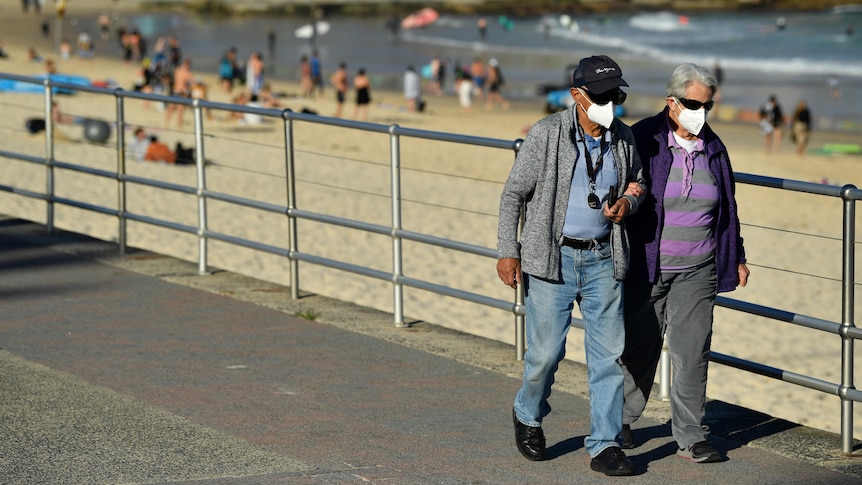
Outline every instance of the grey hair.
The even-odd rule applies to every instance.
[[[666,93],[668,97],[685,97],[687,87],[691,84],[696,82],[704,85],[711,90],[712,95],[715,95],[717,88],[717,82],[715,78],[706,68],[690,63],[686,63],[678,66],[672,74],[667,84]]]

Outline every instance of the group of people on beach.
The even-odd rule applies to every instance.
[[[622,451],[638,447],[645,439],[633,427],[647,405],[665,339],[673,367],[671,393],[671,431],[677,445],[677,455],[695,463],[725,462],[726,455],[716,447],[704,422],[708,368],[716,294],[747,285],[749,276],[738,214],[732,166],[725,145],[707,122],[707,113],[714,108],[718,82],[709,70],[691,63],[681,64],[669,75],[663,110],[630,126],[615,117],[615,108],[627,100],[621,66],[605,55],[582,58],[573,74],[570,94],[574,102],[567,110],[551,114],[534,124],[524,139],[500,197],[497,274],[505,285],[525,290],[526,346],[522,384],[515,397],[512,412],[516,447],[525,458],[536,461],[547,459],[543,419],[552,411],[548,401],[558,364],[562,361],[575,302],[582,313],[590,404],[590,431],[584,441],[591,469],[612,477],[642,473]]]
[[[782,138],[783,128],[786,123],[785,116],[777,97],[775,94],[769,96],[768,100],[760,107],[759,112],[760,119],[759,124],[761,132],[764,136],[766,153],[778,153]],[[790,141],[795,144],[797,155],[804,155],[808,145],[812,126],[812,117],[806,101],[803,99],[798,101],[790,120]]]
[[[492,109],[495,104],[499,104],[503,109],[508,109],[510,104],[502,92],[505,80],[499,61],[495,58],[490,58],[486,63],[481,56],[476,56],[470,64],[462,64],[460,60],[455,60],[453,70],[453,92],[457,96],[459,104],[464,112],[470,112],[474,99],[484,103],[486,109]],[[445,94],[448,68],[450,61],[437,56],[426,66],[428,71],[423,73],[427,81],[425,89],[431,94],[437,96]]]

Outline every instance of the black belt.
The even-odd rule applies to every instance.
[[[607,235],[602,238],[598,239],[580,239],[570,238],[563,235],[562,245],[565,246],[571,247],[575,249],[587,250],[596,248],[599,245],[605,243],[609,240],[609,236]]]

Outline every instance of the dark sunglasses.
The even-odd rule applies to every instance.
[[[710,111],[714,105],[714,101],[702,102],[685,98],[678,98],[678,100],[686,109],[693,110],[697,110],[703,107],[706,111]]]
[[[625,101],[627,97],[626,93],[619,89],[617,88],[601,93],[594,93],[585,89],[584,91],[592,102],[599,105],[604,105],[611,101],[616,105],[622,105]]]

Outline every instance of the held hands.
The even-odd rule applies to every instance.
[[[610,219],[612,222],[617,223],[621,222],[631,208],[629,201],[623,197],[610,206],[605,206],[603,212],[606,218]],[[629,195],[635,197],[640,197],[644,192],[643,188],[636,182],[629,182],[623,195]]]
[[[643,188],[636,182],[629,182],[625,191],[623,195],[630,195],[636,197],[640,197],[644,192]]]
[[[508,286],[515,288],[522,282],[521,273],[521,266],[520,259],[514,258],[500,258],[497,263],[497,269],[498,275],[502,282]]]
[[[619,198],[613,205],[609,207],[606,205],[603,210],[603,213],[605,217],[615,223],[621,222],[630,209],[630,202],[625,198]]]

